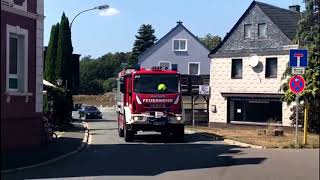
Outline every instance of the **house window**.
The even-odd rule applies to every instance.
[[[19,83],[18,76],[18,36],[14,34],[10,34],[9,51],[9,88],[11,90],[18,90],[18,81]]]
[[[160,68],[161,66],[163,70],[168,70],[170,68],[171,64],[170,62],[166,61],[160,61],[159,64]]]
[[[1,4],[4,3],[16,9],[22,10],[23,11],[27,11],[27,1],[29,0],[1,0]]]
[[[265,77],[268,78],[276,78],[277,76],[277,58],[266,58],[266,72]]]
[[[187,40],[185,39],[174,39],[173,42],[173,51],[187,51]]]
[[[244,38],[252,38],[251,31],[251,29],[252,25],[250,24],[245,24],[244,27]]]
[[[258,24],[258,37],[266,37],[266,24],[264,23],[260,24]]]
[[[232,65],[231,74],[231,78],[235,79],[239,79],[242,78],[242,59],[232,59]]]
[[[188,71],[190,75],[199,75],[200,73],[200,63],[198,62],[189,62],[188,65]]]
[[[6,69],[7,74],[6,85],[6,91],[23,92],[27,92],[27,80],[28,64],[27,60],[28,52],[27,54],[28,31],[19,27],[8,25],[7,26],[7,55],[6,59],[7,65],[7,71]]]

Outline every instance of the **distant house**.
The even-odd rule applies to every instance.
[[[255,1],[254,0],[245,12],[219,45],[209,55],[211,59],[210,81],[211,91],[209,121],[211,125],[222,123],[238,123],[265,124],[269,122],[274,122],[286,126],[290,126],[291,121],[289,120],[290,110],[286,103],[282,103],[280,99],[284,94],[279,91],[282,80],[281,77],[285,70],[289,60],[289,49],[298,47],[293,41],[295,37],[298,22],[300,18],[300,6],[291,6],[288,10],[271,5]]]
[[[201,43],[197,37],[196,37],[179,21],[175,27],[163,37],[159,40],[152,46],[144,52],[138,57],[138,62],[142,67],[146,68],[150,68],[154,66],[162,66],[160,67],[171,69],[172,65],[175,64],[178,66],[178,70],[181,74],[192,75],[209,75],[209,64],[210,60],[208,57],[209,50]]]
[[[21,149],[40,144],[42,135],[42,119],[41,119],[43,103],[42,86],[43,76],[42,78],[43,50],[43,38],[44,0],[1,0],[1,150],[5,151]]]

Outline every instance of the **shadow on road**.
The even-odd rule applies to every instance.
[[[242,151],[235,146],[217,143],[213,144],[201,142],[206,141],[205,137],[201,137],[195,134],[191,134],[186,137],[187,142],[194,142],[198,141],[200,143],[182,143],[174,144],[170,143],[158,144],[151,143],[149,144],[134,142],[125,144],[94,144],[75,156],[68,158],[48,167],[43,167],[33,171],[25,172],[19,172],[13,176],[21,178],[19,179],[42,178],[53,178],[76,177],[101,176],[106,176],[110,175],[117,176],[126,176],[133,175],[152,176],[171,171],[186,170],[206,168],[222,167],[261,164],[266,158],[262,157],[248,158],[244,158],[234,157],[234,155],[240,155]],[[143,135],[136,138],[138,142],[141,140],[147,142],[149,138],[154,142],[161,141],[161,137],[157,135]]]
[[[116,122],[116,120],[112,120],[100,119],[86,119],[85,122]]]
[[[139,135],[135,135],[134,138],[133,142],[157,143],[177,143],[177,141],[172,137],[166,137],[162,136],[159,134],[137,134]],[[181,143],[188,143],[204,141],[214,141],[214,139],[210,137],[202,136],[201,136],[197,134],[185,134],[183,142],[178,142]]]

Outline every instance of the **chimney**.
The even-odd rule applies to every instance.
[[[291,11],[300,12],[300,5],[291,5],[293,6],[289,6],[289,10]]]

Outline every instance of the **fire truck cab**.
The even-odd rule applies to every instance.
[[[171,136],[178,140],[183,140],[184,134],[184,120],[182,110],[182,99],[180,91],[180,73],[174,68],[171,70],[164,70],[160,67],[154,67],[151,69],[144,69],[137,66],[133,69],[123,69],[118,75],[117,111],[118,115],[118,132],[120,137],[124,137],[125,141],[132,141],[135,134],[139,131],[152,131],[161,132],[161,134],[167,137]]]

